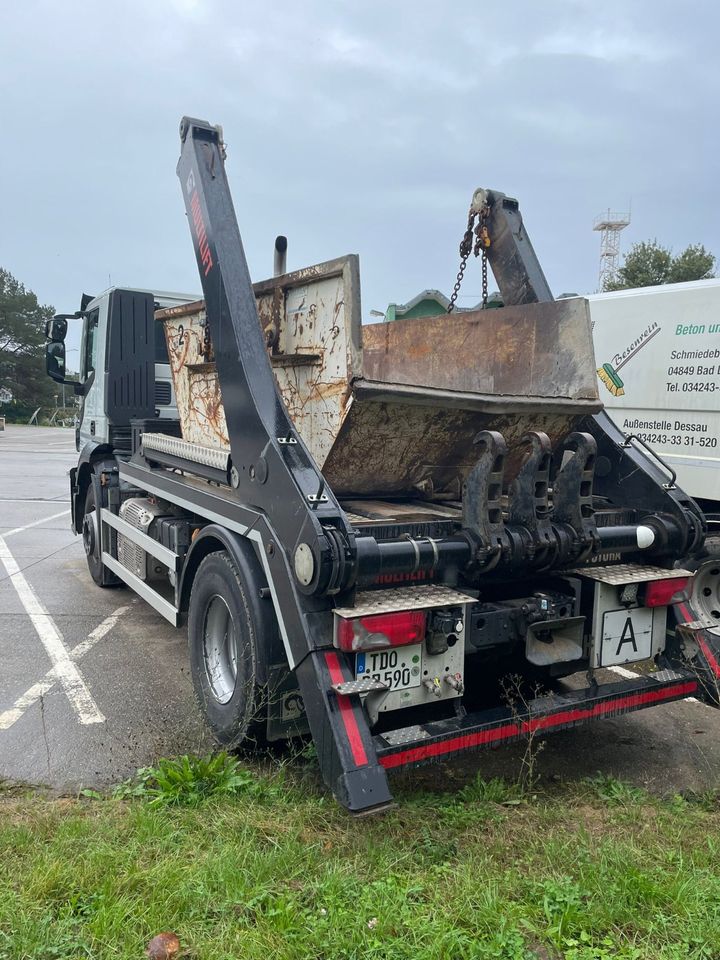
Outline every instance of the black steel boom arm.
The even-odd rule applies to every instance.
[[[289,560],[293,565],[296,550],[302,543],[303,574],[297,585],[304,592],[317,595],[342,590],[354,565],[354,534],[342,510],[295,429],[278,392],[257,315],[257,307],[224,166],[224,151],[220,130],[207,122],[185,117],[181,122],[181,153],[178,170],[195,249],[221,387],[230,443],[234,482],[240,498],[264,511],[290,553]],[[339,546],[327,532],[327,527],[339,531],[343,556],[338,557]]]
[[[488,252],[488,258],[505,304],[516,305],[550,301],[554,299],[550,288],[523,223],[518,201],[497,190],[484,191],[490,211],[489,233],[491,242]]]
[[[254,531],[259,537],[276,608],[286,625],[288,663],[295,670],[324,778],[342,804],[351,810],[362,811],[386,805],[391,800],[385,773],[378,762],[359,696],[339,700],[331,685],[354,678],[349,658],[331,649],[332,594],[342,593],[356,576],[357,554],[354,532],[293,425],[278,392],[258,319],[256,303],[224,167],[224,151],[220,130],[206,122],[185,117],[180,123],[181,151],[178,169],[203,289],[229,437],[232,466],[231,475],[240,514],[245,506],[255,511]]]

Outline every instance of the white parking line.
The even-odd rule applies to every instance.
[[[71,659],[60,632],[50,615],[44,607],[19,568],[3,537],[0,535],[0,561],[5,568],[9,578],[42,643],[67,696],[76,713],[81,724],[92,724],[105,722],[105,718],[97,706],[78,668]]]
[[[58,513],[40,519],[20,527],[13,528],[2,535],[5,538],[20,533],[37,526],[66,515],[70,513],[69,508]]]
[[[16,700],[13,706],[0,714],[0,730],[8,729],[23,716],[26,710],[39,700],[57,683],[58,679],[56,668],[52,667],[41,681],[32,686]],[[69,655],[74,663],[82,657],[96,644],[107,635],[110,630],[115,626],[121,616],[129,610],[130,606],[124,606],[117,609],[89,634],[87,638],[70,651]]]
[[[65,501],[64,495],[60,495],[52,498],[30,497],[16,498],[0,497],[0,503],[55,503],[59,504]]]

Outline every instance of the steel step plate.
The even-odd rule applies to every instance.
[[[336,615],[345,619],[349,619],[376,614],[475,603],[475,598],[454,589],[439,585],[429,584],[383,590],[359,592],[356,596],[356,601],[354,607],[338,607],[333,611]]]
[[[333,684],[331,688],[337,693],[343,695],[363,694],[364,693],[385,691],[390,689],[388,684],[378,680],[373,679],[370,675],[357,680],[346,681]]]
[[[611,585],[618,586],[633,583],[637,583],[665,579],[671,579],[694,576],[692,572],[684,569],[671,569],[638,564],[617,564],[611,565],[577,568],[563,572],[571,574],[579,575]]]

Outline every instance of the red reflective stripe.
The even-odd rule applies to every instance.
[[[720,678],[720,663],[707,642],[702,636],[700,630],[695,634],[695,638],[711,670],[716,677]],[[685,602],[677,605],[686,622],[691,622],[696,619],[693,615]]]
[[[686,603],[683,603],[676,604],[682,615],[682,616],[686,618],[686,622],[690,622],[695,619],[692,615]]]
[[[698,633],[696,637],[699,646],[708,663],[709,666],[715,676],[720,678],[720,664],[708,644],[702,636]]]
[[[367,765],[368,761],[367,754],[362,739],[352,704],[347,696],[337,694],[337,700],[342,720],[345,728],[354,762],[358,766]],[[345,682],[337,653],[331,652],[326,654],[326,661],[332,684]]]
[[[520,723],[510,723],[494,728],[460,736],[451,739],[413,748],[380,758],[381,765],[386,768],[392,768],[453,752],[577,721],[598,718],[609,712],[620,709],[627,709],[657,703],[671,698],[687,696],[697,692],[697,681],[691,680],[662,689],[615,698],[584,709],[577,708],[563,711]]]

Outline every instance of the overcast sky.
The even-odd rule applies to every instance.
[[[405,302],[426,286],[450,292],[457,268],[457,250],[473,188],[486,185],[518,197],[530,235],[555,293],[596,289],[600,240],[592,221],[603,209],[632,207],[632,223],[622,236],[625,250],[635,240],[655,238],[678,249],[698,241],[720,254],[718,135],[720,7],[715,3],[656,0],[507,0],[503,3],[366,0],[262,3],[237,0],[127,0],[115,3],[30,0],[5,2],[0,13],[0,84],[2,112],[0,264],[60,311],[75,310],[82,292],[96,293],[112,284],[194,292],[200,288],[175,167],[179,151],[178,122],[183,113],[223,124],[228,148],[227,170],[253,279],[270,276],[274,236],[288,234],[290,269],[353,252],[360,254],[364,318],[390,301]],[[461,304],[476,302],[481,288],[477,262],[468,269]]]

